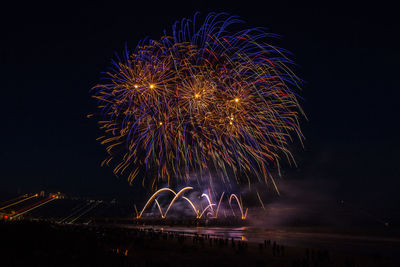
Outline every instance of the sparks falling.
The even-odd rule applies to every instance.
[[[259,182],[271,181],[277,191],[275,183],[269,172],[272,165],[278,168],[282,155],[290,162],[295,162],[288,147],[294,135],[303,140],[298,118],[304,115],[295,92],[299,87],[300,80],[291,70],[292,61],[286,57],[286,52],[266,42],[277,37],[261,28],[246,28],[244,23],[235,16],[210,13],[201,25],[196,24],[196,14],[193,20],[184,19],[174,24],[171,35],[164,34],[160,39],[140,43],[132,53],[125,51],[122,57],[115,61],[104,82],[93,87],[93,96],[97,99],[100,112],[98,124],[105,134],[97,139],[107,147],[108,155],[102,165],[113,165],[115,175],[127,173],[129,182],[133,182],[140,172],[143,185],[147,180],[154,190],[162,183],[169,184],[173,181],[188,181],[191,173],[196,173],[212,182],[240,182],[244,179],[250,184],[254,178]],[[216,174],[218,178],[209,179],[211,173]]]

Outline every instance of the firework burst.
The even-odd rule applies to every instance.
[[[97,98],[101,115],[98,123],[105,134],[97,139],[106,146],[109,156],[102,164],[112,165],[116,174],[128,173],[128,179],[131,183],[142,171],[143,185],[147,178],[154,190],[161,183],[170,183],[189,179],[191,173],[196,173],[212,183],[211,174],[218,177],[212,179],[224,182],[246,180],[250,183],[255,177],[260,181],[274,181],[268,173],[271,165],[278,166],[283,154],[291,162],[295,162],[288,148],[293,136],[303,139],[298,120],[303,113],[292,88],[298,88],[299,80],[290,69],[291,61],[285,56],[286,52],[265,42],[276,36],[260,28],[229,30],[245,25],[236,17],[211,13],[200,26],[195,25],[196,14],[193,21],[184,19],[174,25],[171,37],[165,34],[158,40],[151,40],[136,47],[133,53],[125,52],[122,58],[114,63],[104,82],[95,86],[93,96]]]

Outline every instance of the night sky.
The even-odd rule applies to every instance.
[[[270,31],[283,37],[274,43],[291,51],[293,60],[297,63],[296,72],[305,82],[301,94],[305,99],[302,104],[309,119],[301,122],[306,139],[304,150],[295,145],[295,155],[299,165],[299,169],[286,169],[281,181],[283,187],[293,184],[314,185],[303,189],[310,194],[314,192],[329,195],[334,201],[344,199],[367,210],[380,210],[380,217],[399,217],[399,149],[399,64],[400,60],[399,29],[395,7],[360,4],[327,6],[299,3],[294,5],[278,1],[260,1],[264,4],[250,2],[190,1],[180,3],[144,1],[77,3],[54,1],[54,5],[34,3],[27,5],[21,2],[2,7],[0,55],[2,81],[1,86],[1,176],[0,191],[9,193],[26,192],[42,189],[89,195],[133,194],[134,190],[126,183],[126,177],[116,178],[110,169],[99,167],[106,154],[105,149],[94,140],[100,135],[94,120],[88,120],[85,116],[95,110],[95,102],[90,96],[89,89],[99,81],[115,54],[121,52],[126,44],[132,50],[139,41],[147,36],[156,39],[177,20],[186,17],[190,18],[198,10],[204,15],[212,11],[238,15],[252,27],[258,26],[267,27]]]

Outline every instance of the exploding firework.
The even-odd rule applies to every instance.
[[[107,74],[104,82],[95,86],[93,90],[101,113],[98,123],[105,134],[97,139],[106,146],[109,155],[102,164],[113,165],[115,174],[127,174],[130,183],[139,175],[155,189],[162,183],[170,184],[174,182],[187,181],[193,173],[212,184],[213,180],[228,184],[233,180],[240,183],[244,180],[250,184],[253,179],[266,182],[270,180],[277,189],[269,170],[273,166],[279,169],[279,162],[283,155],[290,162],[294,162],[289,146],[293,136],[303,139],[298,120],[303,113],[293,88],[298,89],[300,81],[289,67],[293,63],[285,56],[286,52],[268,43],[269,39],[277,37],[261,28],[243,28],[244,24],[237,17],[210,13],[199,27],[195,22],[196,14],[193,21],[185,19],[174,24],[171,36],[165,34],[159,39],[140,43],[132,53],[125,51]]]

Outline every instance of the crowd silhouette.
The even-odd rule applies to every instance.
[[[1,266],[142,266],[271,266],[309,267],[314,266],[343,266],[347,267],[364,266],[397,266],[378,257],[359,261],[357,258],[340,255],[333,256],[330,251],[321,249],[288,247],[273,240],[266,240],[258,244],[232,238],[228,238],[218,235],[189,233],[144,227],[123,228],[115,226],[57,224],[48,222],[16,221],[18,222],[0,222],[0,227],[3,246],[1,260]]]

